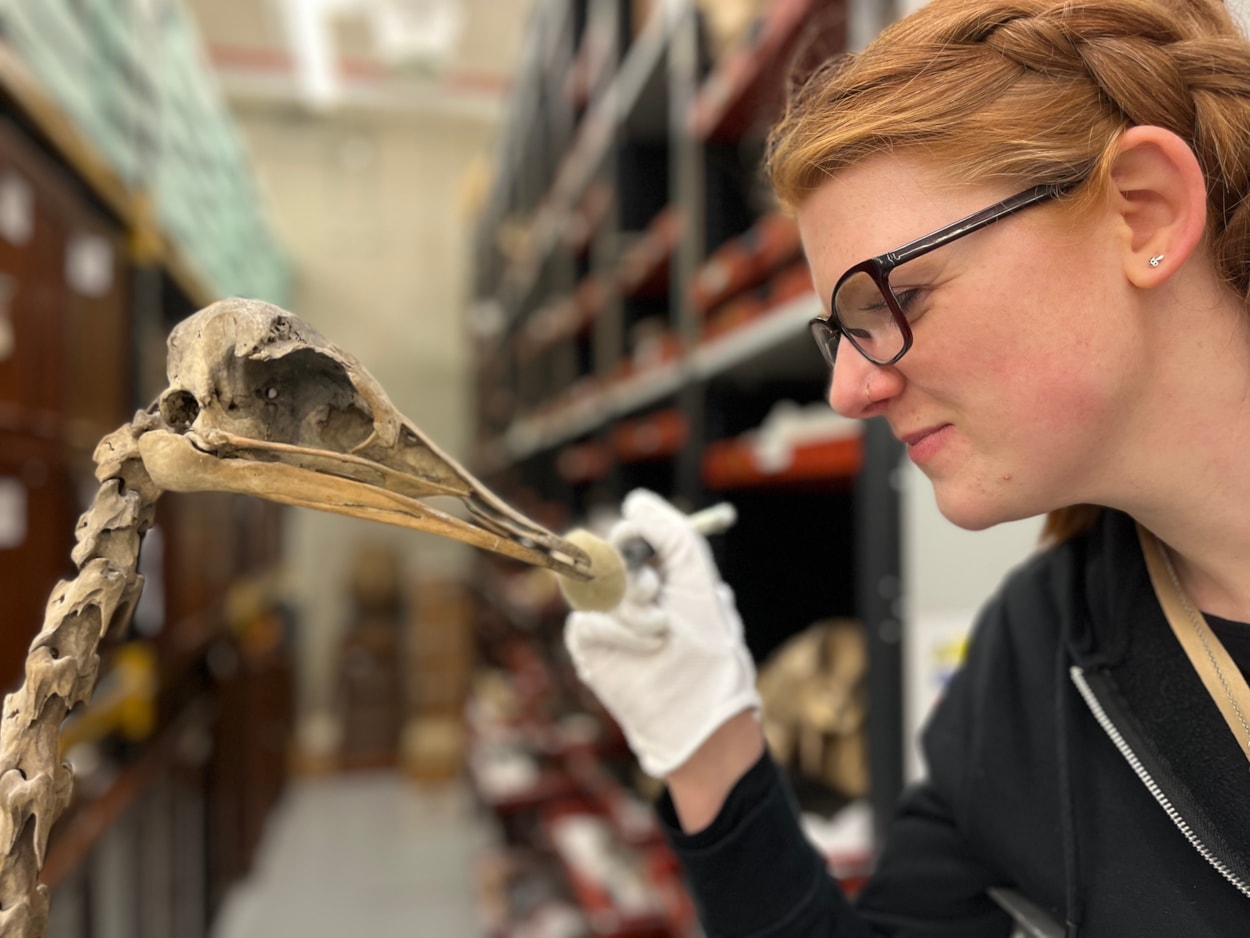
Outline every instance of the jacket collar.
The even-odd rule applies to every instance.
[[[1202,830],[1235,869],[1250,871],[1250,813],[1244,809],[1247,783],[1246,760],[1235,740],[1169,626],[1153,590],[1132,517],[1108,509],[1091,532],[1071,543],[1074,563],[1062,566],[1072,578],[1073,595],[1084,597],[1068,623],[1067,647],[1074,663],[1105,678],[1109,697],[1102,702],[1115,712],[1117,726],[1123,734],[1136,740],[1137,756],[1149,764],[1151,774],[1194,828]]]

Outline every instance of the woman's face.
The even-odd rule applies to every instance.
[[[1040,203],[902,266],[890,278],[896,294],[906,296],[915,341],[906,355],[892,367],[871,364],[843,339],[829,395],[834,410],[851,417],[883,416],[917,465],[932,480],[940,509],[954,523],[973,530],[1084,501],[1103,502],[1115,490],[1121,438],[1148,374],[1141,354],[1132,285],[1126,281],[1113,213],[1093,213],[1077,226],[1051,202]],[[922,162],[883,155],[838,173],[803,204],[797,218],[816,289],[826,305],[840,275],[854,263],[887,252],[1015,193],[1011,187],[955,188]]]

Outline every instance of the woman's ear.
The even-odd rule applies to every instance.
[[[1111,192],[1114,208],[1123,224],[1125,269],[1130,281],[1139,287],[1153,287],[1169,279],[1201,243],[1206,226],[1207,194],[1202,170],[1190,146],[1173,132],[1154,126],[1136,126],[1121,134],[1111,166]]]

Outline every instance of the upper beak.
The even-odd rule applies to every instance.
[[[375,520],[450,537],[582,580],[589,578],[590,560],[583,551],[508,506],[398,411],[375,380],[354,357],[333,346],[308,325],[283,310],[259,301],[234,299],[217,302],[181,322],[169,336],[168,387],[153,409],[151,422],[136,440],[144,466],[158,488],[169,491],[221,491],[247,494],[282,503]],[[455,498],[468,510],[466,519],[443,512],[420,500],[434,495]]]

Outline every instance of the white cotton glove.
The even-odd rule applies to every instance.
[[[721,580],[706,541],[680,512],[653,492],[635,489],[624,501],[621,520],[608,537],[617,548],[630,538],[641,537],[656,550],[656,562],[630,574],[625,599],[611,612],[572,612],[566,621],[565,640],[578,674],[617,721],[645,773],[661,779],[683,764],[717,728],[741,711],[760,708],[754,664],[743,641],[743,627],[730,589]]]

